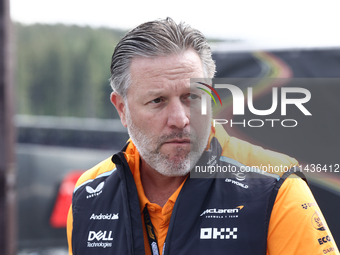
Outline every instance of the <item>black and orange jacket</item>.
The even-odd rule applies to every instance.
[[[187,178],[163,207],[150,203],[144,193],[139,173],[139,154],[131,140],[123,150],[84,173],[76,185],[68,219],[67,229],[70,254],[152,254],[144,225],[143,208],[148,204],[149,213],[154,228],[160,254],[276,254],[339,254],[337,247],[318,207],[305,181],[298,177],[292,177],[288,171],[275,172],[253,171],[243,172],[242,175],[231,174],[222,178]],[[297,165],[297,161],[285,155],[263,149],[227,135],[223,128],[213,128],[209,142],[209,150],[205,151],[198,164],[204,164],[214,158],[219,166],[233,166],[239,170],[245,166],[267,167],[265,169],[287,169]]]

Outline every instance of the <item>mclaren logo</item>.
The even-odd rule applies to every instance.
[[[101,182],[94,190],[92,187],[88,186],[86,186],[86,191],[90,194],[86,196],[87,199],[93,197],[100,195],[102,192],[102,190],[104,186],[104,182]]]
[[[216,209],[218,208],[206,209],[205,212],[204,210],[200,216],[206,216],[206,218],[237,218],[238,216],[239,211],[245,206],[241,205],[235,208],[231,209]]]

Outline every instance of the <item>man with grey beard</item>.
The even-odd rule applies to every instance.
[[[215,67],[210,48],[202,33],[183,23],[176,24],[171,18],[142,24],[126,34],[116,47],[112,57],[110,82],[113,89],[111,100],[118,112],[123,125],[127,128],[131,138],[120,152],[105,160],[82,175],[75,188],[67,228],[70,254],[207,254],[319,254],[326,248],[330,254],[338,251],[322,215],[305,181],[296,175],[304,176],[294,168],[278,175],[261,171],[242,173],[238,170],[243,166],[254,166],[262,164],[293,166],[298,164],[296,160],[285,155],[265,150],[229,136],[222,127],[211,127],[211,105],[205,115],[200,114],[203,90],[192,89],[191,78],[211,80],[214,76]],[[237,169],[238,174],[230,173],[223,178],[190,178],[189,173],[194,166],[203,164],[223,169]],[[300,205],[309,202],[313,208],[304,210]]]

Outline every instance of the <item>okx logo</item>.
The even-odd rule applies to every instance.
[[[202,95],[201,113],[202,115],[206,115],[207,111],[207,99],[205,94]],[[207,87],[208,88],[215,93],[218,98],[221,105],[222,107],[222,102],[220,97],[216,90],[211,86],[202,82],[197,82],[197,83]],[[216,101],[214,97],[211,93],[211,92],[206,89],[205,89],[201,87],[195,87],[197,88],[204,91],[205,92],[212,98],[215,104],[216,105],[217,105]]]
[[[237,234],[238,228],[234,227],[235,228],[201,228],[200,231],[200,239],[224,239],[228,240],[233,239],[237,239]]]

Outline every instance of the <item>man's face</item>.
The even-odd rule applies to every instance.
[[[148,165],[160,173],[167,176],[179,176],[186,175],[190,170],[190,161],[196,163],[206,147],[210,131],[210,124],[211,114],[203,116],[199,114],[201,109],[200,98],[200,92],[193,94],[190,90],[190,78],[203,78],[202,64],[198,55],[192,50],[188,50],[181,54],[149,58],[142,57],[133,59],[130,66],[131,82],[127,95],[127,101],[122,112],[121,117],[123,123],[128,129],[131,138],[140,153],[143,163]],[[195,118],[190,118],[190,114],[194,114]]]

